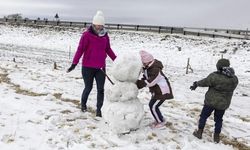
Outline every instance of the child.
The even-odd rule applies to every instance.
[[[220,139],[220,134],[222,126],[223,116],[225,112],[225,111],[230,105],[233,93],[233,92],[237,86],[238,82],[237,76],[235,74],[233,68],[229,67],[230,63],[228,59],[221,59],[216,63],[217,71],[212,73],[206,78],[197,82],[194,82],[192,86],[190,88],[191,90],[195,90],[198,86],[201,87],[209,87],[209,88],[205,96],[205,103],[201,113],[199,121],[198,130],[194,131],[193,135],[201,140],[202,136],[203,130],[205,126],[207,118],[210,116],[213,111],[214,111],[215,130],[214,131],[214,141],[215,143],[219,143]]]
[[[173,97],[172,90],[169,82],[167,78],[163,73],[162,71],[163,67],[162,63],[158,60],[154,59],[152,55],[145,51],[140,51],[141,60],[143,64],[143,77],[141,80],[137,80],[136,84],[137,84],[138,89],[140,89],[144,87],[149,87],[149,89],[152,95],[149,105],[150,110],[155,120],[155,122],[150,126],[153,128],[159,128],[164,126],[165,122],[164,118],[161,113],[159,108],[162,103],[167,99],[172,99]]]

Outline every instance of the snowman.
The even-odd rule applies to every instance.
[[[124,134],[134,130],[138,129],[141,121],[144,115],[144,111],[143,106],[137,97],[138,93],[138,89],[135,83],[139,76],[141,65],[140,59],[134,55],[123,55],[125,56],[118,57],[114,63],[111,69],[112,76],[114,81],[114,85],[109,85],[106,89],[106,100],[103,109],[103,116],[112,131],[118,134]]]

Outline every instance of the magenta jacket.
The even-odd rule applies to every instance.
[[[104,68],[105,66],[106,59],[107,55],[114,61],[116,57],[115,53],[112,50],[110,46],[110,43],[108,34],[104,34],[106,35],[100,37],[94,33],[91,27],[89,29],[82,34],[78,47],[73,60],[73,64],[78,64],[80,58],[83,56],[82,61],[82,66],[86,67],[95,68]]]

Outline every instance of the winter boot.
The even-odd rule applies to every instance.
[[[102,115],[101,110],[97,109],[96,112],[96,117],[102,117]]]
[[[220,134],[218,133],[214,133],[214,141],[215,143],[219,143],[220,141]]]
[[[199,139],[203,139],[202,138],[203,129],[197,129],[199,130],[195,130],[193,133],[193,135]]]
[[[87,110],[87,106],[85,105],[84,104],[81,108],[82,113],[83,112],[86,112]]]

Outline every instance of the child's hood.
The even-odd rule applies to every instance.
[[[163,65],[162,62],[156,59],[155,58],[154,62],[151,67],[155,67],[161,69],[162,70],[163,69]]]

